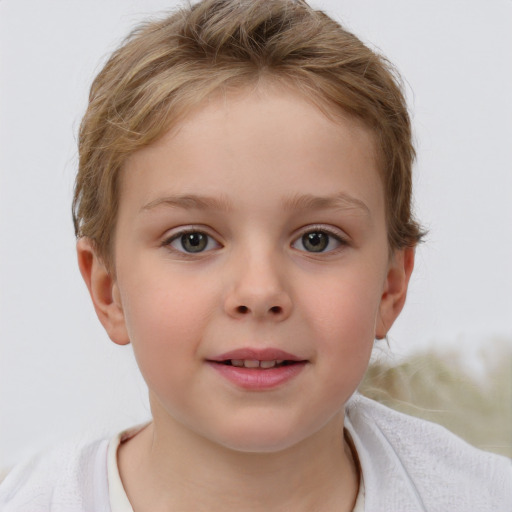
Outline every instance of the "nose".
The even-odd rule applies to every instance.
[[[280,271],[276,263],[271,262],[269,258],[243,258],[244,265],[240,265],[237,271],[233,272],[228,292],[225,299],[225,312],[233,318],[251,318],[279,322],[288,318],[292,310],[292,301],[289,293],[286,289],[284,272]]]

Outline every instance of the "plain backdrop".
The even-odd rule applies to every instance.
[[[33,452],[70,436],[121,429],[149,418],[145,385],[138,373],[130,347],[118,347],[108,340],[95,316],[77,268],[70,210],[73,181],[77,166],[76,135],[91,81],[108,55],[136,23],[173,7],[173,0],[0,0],[0,467],[9,466]],[[431,233],[417,252],[417,264],[405,310],[390,334],[390,350],[398,357],[432,346],[452,349],[467,356],[469,370],[477,373],[481,347],[489,353],[499,350],[499,341],[512,348],[512,30],[512,0],[453,0],[327,0],[314,2],[394,62],[404,77],[417,140],[418,160],[415,169],[416,207],[418,217]]]

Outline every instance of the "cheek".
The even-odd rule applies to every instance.
[[[335,393],[341,388],[355,389],[366,370],[373,346],[375,334],[375,327],[380,299],[380,290],[375,285],[376,280],[366,278],[357,273],[358,279],[351,278],[332,280],[315,293],[306,294],[307,301],[303,303],[307,325],[312,329],[310,334],[315,341],[318,361],[327,377],[326,384]]]
[[[363,342],[374,339],[375,327],[382,291],[375,283],[380,281],[367,277],[360,273],[337,278],[332,278],[322,286],[308,287],[314,293],[300,293],[304,299],[302,303],[309,322],[314,325],[316,330],[322,333],[322,338],[333,343],[338,346],[347,344],[350,349],[358,341]]]
[[[153,384],[158,387],[174,377],[178,383],[181,374],[191,370],[183,363],[193,364],[194,360],[199,361],[198,348],[201,342],[206,324],[218,302],[213,291],[203,286],[176,278],[170,282],[160,279],[143,278],[139,272],[140,280],[126,281],[123,295],[130,299],[123,303],[126,324],[135,355],[141,371],[149,385]]]

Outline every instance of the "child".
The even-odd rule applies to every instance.
[[[367,367],[374,340],[384,338],[403,306],[421,232],[411,213],[411,168],[414,155],[409,118],[400,88],[389,65],[331,19],[299,0],[207,0],[138,29],[107,63],[94,82],[79,141],[80,165],[75,189],[74,210],[79,266],[100,320],[114,343],[131,344],[149,389],[152,421],[107,439],[51,452],[13,470],[0,488],[1,511],[269,511],[439,511],[510,510],[512,506],[512,470],[508,459],[476,450],[438,426],[393,412],[355,393]]]

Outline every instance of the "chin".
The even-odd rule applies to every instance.
[[[274,453],[281,452],[288,449],[304,440],[314,433],[298,429],[281,424],[264,424],[254,421],[249,425],[238,425],[237,428],[230,428],[218,433],[218,435],[210,437],[210,439],[223,447],[233,451],[245,453]]]

